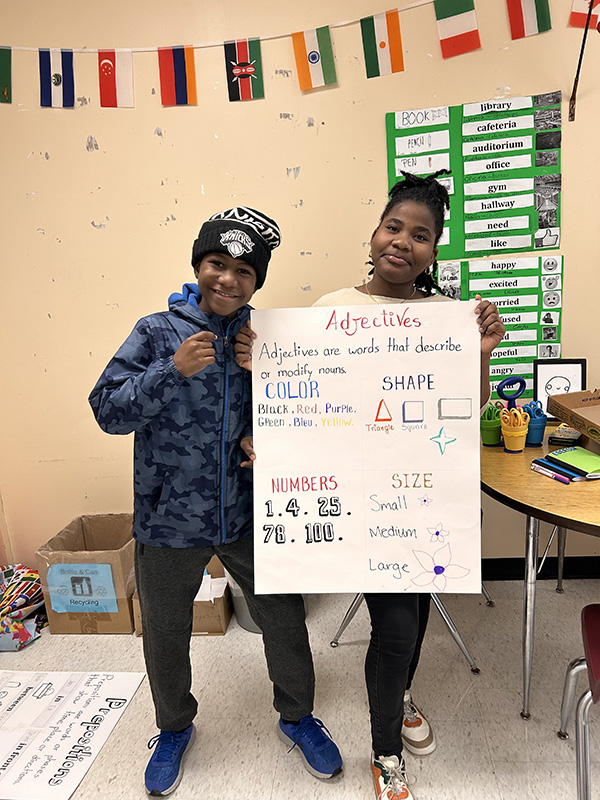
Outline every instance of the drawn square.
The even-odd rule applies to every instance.
[[[424,421],[424,401],[404,401],[402,408],[402,417],[404,423],[419,423]]]

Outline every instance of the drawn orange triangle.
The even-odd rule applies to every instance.
[[[391,414],[384,400],[382,399],[379,404],[375,419],[375,421],[380,422],[388,422],[392,420]],[[384,416],[385,413],[388,416]]]

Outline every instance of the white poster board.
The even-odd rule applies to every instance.
[[[480,520],[479,411],[480,337],[474,315],[475,301],[252,311],[252,325],[258,336],[253,348],[254,482],[255,572],[257,593],[378,592],[480,592]]]
[[[68,800],[82,780],[141,683],[145,673],[85,673],[0,671],[0,799],[9,800]]]

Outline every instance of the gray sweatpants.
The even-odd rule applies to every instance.
[[[304,602],[301,595],[254,595],[252,535],[239,541],[221,546],[182,549],[153,547],[136,542],[135,551],[136,580],[142,615],[144,657],[156,713],[157,726],[162,730],[182,730],[192,722],[197,712],[198,704],[191,691],[192,672],[190,657],[190,643],[194,599],[199,588],[205,568],[213,554],[217,555],[243,591],[251,616],[263,632],[263,641],[269,675],[274,687],[274,707],[285,719],[296,720],[312,712],[314,699],[314,669],[305,620]]]

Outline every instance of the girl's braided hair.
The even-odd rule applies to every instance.
[[[443,233],[445,210],[450,208],[449,194],[446,187],[436,180],[439,176],[452,174],[448,170],[443,169],[425,177],[419,177],[413,174],[402,171],[403,180],[398,181],[388,192],[389,200],[380,219],[379,225],[397,204],[408,200],[424,204],[429,208],[434,219],[435,227],[435,246]],[[437,274],[438,264],[435,260],[430,271],[422,272],[415,280],[416,288],[426,292],[428,297],[435,291],[444,294],[443,290],[437,285]]]

